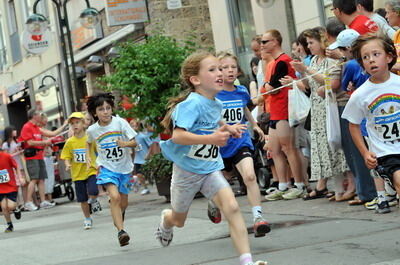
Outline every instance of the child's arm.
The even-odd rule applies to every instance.
[[[65,129],[68,124],[68,120],[69,119],[65,120],[62,126],[57,129],[53,131],[48,130],[44,128],[40,128],[41,133],[45,136],[48,137],[53,137],[58,135]]]
[[[119,147],[129,147],[134,148],[138,145],[137,144],[134,138],[128,141],[124,141],[120,139],[119,138],[116,142]]]
[[[86,163],[88,170],[91,166],[91,161],[92,163],[90,153],[92,143],[86,142]]]
[[[377,166],[377,162],[376,155],[375,153],[369,151],[365,143],[362,135],[360,129],[360,125],[358,124],[349,123],[349,129],[354,143],[363,157],[366,165],[369,169],[373,169]]]
[[[217,130],[213,133],[208,135],[199,135],[189,132],[184,129],[178,127],[173,130],[172,138],[171,138],[174,143],[184,145],[210,144],[220,146],[224,146],[229,138],[230,134],[227,130],[228,125],[224,125]]]
[[[244,130],[245,131],[247,128],[247,126],[248,125],[239,123],[232,125],[224,124],[226,123],[222,120],[219,121],[220,128],[223,128],[223,130],[228,132],[235,138],[240,138]]]
[[[65,165],[65,169],[66,171],[70,171],[71,167],[71,160],[69,159],[65,159],[64,161]]]
[[[254,119],[248,107],[245,107],[245,115],[248,121],[252,124],[254,132],[255,131],[257,131],[259,138],[260,141],[263,141],[264,137],[264,134],[262,130],[258,125],[256,121]]]
[[[20,183],[23,187],[26,183],[26,179],[25,176],[21,173],[21,169],[19,165],[17,163],[17,168],[16,166],[15,171],[16,177],[18,177],[20,181]]]

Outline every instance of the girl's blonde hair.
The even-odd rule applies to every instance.
[[[211,56],[215,56],[209,52],[204,51],[200,51],[192,54],[186,58],[182,64],[181,68],[181,72],[180,76],[182,85],[185,89],[176,97],[170,98],[167,107],[167,111],[166,115],[160,124],[166,129],[166,133],[172,133],[173,130],[171,117],[174,109],[177,104],[185,100],[191,92],[195,91],[195,86],[191,83],[190,78],[199,74],[201,61]]]

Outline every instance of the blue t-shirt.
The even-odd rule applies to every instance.
[[[218,129],[221,118],[222,104],[218,99],[211,100],[197,93],[191,92],[187,99],[177,105],[174,110],[172,116],[173,128],[179,127],[189,132],[200,135],[211,134]],[[187,171],[199,174],[207,174],[224,168],[223,162],[217,146],[201,144],[197,145],[182,145],[174,143],[171,139],[166,141],[162,141],[160,145],[163,154],[167,159],[172,161],[181,168]]]
[[[251,100],[246,88],[243,86],[234,86],[237,88],[233,91],[228,91],[224,90],[218,93],[216,96],[223,104],[222,116],[222,120],[227,124],[232,125],[238,123],[245,124],[245,108],[250,100]],[[220,148],[221,156],[224,158],[228,158],[233,156],[243,147],[249,147],[252,151],[254,148],[248,130],[243,133],[241,138],[235,138],[231,137],[229,138],[226,146]]]
[[[160,142],[159,137],[152,138],[153,134],[154,133],[150,132],[145,131],[143,132],[139,132],[137,136],[135,138],[137,145],[135,149],[134,164],[143,164],[147,161],[144,160],[148,153],[148,151],[151,145],[155,142]]]
[[[352,82],[354,87],[357,89],[359,87],[368,79],[370,75],[363,70],[363,69],[357,61],[356,59],[353,59],[348,61],[345,65],[343,69],[341,82],[341,86],[342,90],[347,92],[349,83]],[[360,125],[362,136],[368,136],[368,134],[366,128],[366,119],[364,119],[362,123]]]

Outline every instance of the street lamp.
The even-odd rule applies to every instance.
[[[69,0],[50,0],[56,5],[57,13],[57,17],[59,25],[62,55],[62,62],[66,77],[66,83],[70,97],[71,96],[70,106],[70,111],[67,110],[66,116],[75,109],[76,104],[82,96],[80,91],[78,91],[78,84],[75,69],[75,65],[71,37],[71,32],[69,26],[67,9],[66,6]],[[34,14],[29,17],[26,22],[27,30],[34,35],[41,35],[46,29],[49,23],[46,17],[40,14],[37,14],[37,5],[42,0],[36,0],[33,6],[33,12]],[[87,7],[81,14],[80,19],[82,26],[92,29],[99,23],[99,12],[95,9],[90,7],[89,0],[85,0]],[[71,81],[71,74],[68,67],[67,44],[69,52],[72,71],[72,77],[74,84],[76,95],[75,100]],[[64,27],[66,29],[67,41],[65,39],[63,32]]]
[[[37,90],[39,90],[41,95],[43,96],[48,95],[49,89],[51,86],[55,85],[56,91],[57,91],[56,95],[57,99],[57,105],[59,113],[61,114],[62,110],[60,108],[60,96],[58,92],[59,92],[59,86],[57,81],[56,78],[51,75],[46,75],[41,79],[41,83]],[[50,79],[54,82],[50,84],[45,84],[45,80],[48,79]],[[64,115],[63,118],[65,118]]]

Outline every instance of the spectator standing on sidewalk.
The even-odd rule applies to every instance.
[[[20,184],[25,184],[25,178],[21,175],[19,166],[15,161],[10,154],[7,153],[0,149],[0,201],[2,212],[4,216],[7,223],[7,227],[5,230],[6,233],[11,232],[14,230],[13,224],[11,220],[11,213],[16,209],[17,205],[18,187],[16,181],[18,177]],[[14,215],[18,219],[22,216],[18,215],[20,216]]]
[[[19,143],[17,143],[17,131],[14,126],[10,126],[5,128],[4,133],[4,141],[2,147],[3,150],[11,155],[17,163],[21,171],[21,175],[26,178],[26,173],[24,169],[22,152],[23,152]],[[14,211],[19,211],[23,207],[27,197],[27,184],[26,180],[23,186],[20,182],[18,177],[16,179],[16,183],[19,188],[17,204],[17,209]]]
[[[47,174],[44,159],[44,153],[43,149],[47,146],[53,145],[50,139],[44,141],[43,136],[52,137],[57,135],[66,127],[67,123],[64,123],[60,128],[55,131],[51,131],[41,128],[42,124],[42,117],[41,113],[35,109],[28,110],[28,122],[25,123],[21,131],[21,134],[18,140],[24,143],[24,153],[28,172],[30,179],[28,187],[27,200],[25,204],[25,209],[29,211],[34,211],[39,208],[32,202],[36,185],[38,186],[39,194],[41,202],[40,205],[41,208],[50,208],[56,205],[45,199],[45,188],[44,181],[47,177]]]

